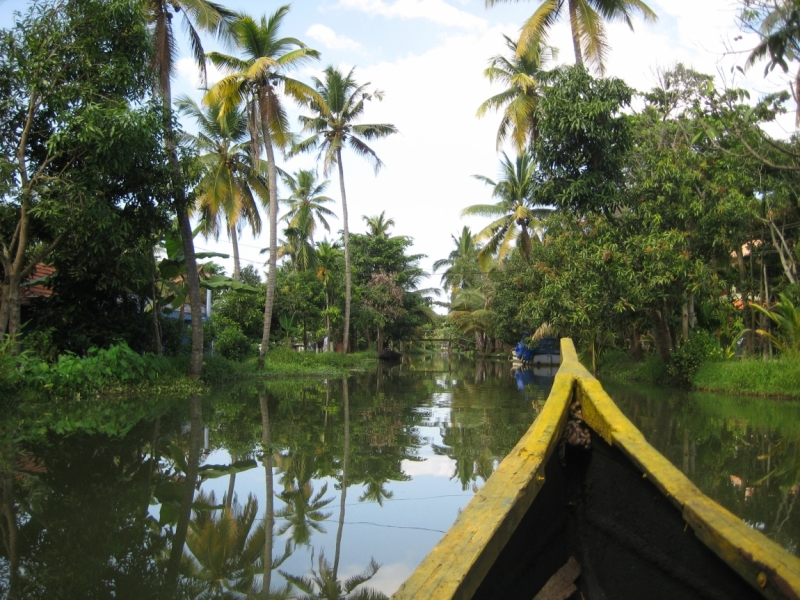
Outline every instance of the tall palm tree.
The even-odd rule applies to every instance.
[[[475,215],[496,217],[494,221],[487,226],[475,236],[475,241],[487,240],[486,244],[478,253],[479,263],[484,268],[491,257],[496,255],[498,260],[502,260],[510,250],[512,242],[516,242],[518,249],[527,257],[530,252],[532,240],[539,240],[536,236],[531,237],[531,231],[553,210],[546,207],[533,205],[532,200],[535,189],[535,164],[531,154],[526,151],[513,161],[503,152],[501,164],[502,178],[497,182],[479,174],[474,177],[493,187],[492,196],[500,200],[495,204],[483,204],[470,206],[462,211],[462,216]]]
[[[529,142],[537,137],[536,105],[541,95],[539,79],[542,68],[548,61],[557,57],[557,50],[541,42],[529,45],[528,49],[520,55],[517,54],[518,44],[504,34],[506,45],[512,53],[510,56],[497,55],[490,60],[490,65],[484,72],[484,76],[492,83],[499,82],[509,87],[500,93],[491,97],[481,104],[477,112],[479,119],[491,111],[502,111],[503,115],[497,133],[497,149],[500,150],[507,138],[512,140],[518,153],[522,153]]]
[[[207,236],[211,234],[218,236],[222,218],[226,223],[226,229],[232,241],[234,265],[234,279],[239,280],[241,272],[238,245],[238,229],[242,219],[249,224],[254,235],[261,232],[261,219],[258,208],[259,203],[266,207],[270,201],[266,178],[267,168],[266,162],[252,156],[245,111],[237,108],[222,115],[219,104],[213,104],[204,109],[186,96],[180,96],[175,104],[181,113],[194,119],[200,129],[196,135],[186,133],[182,135],[183,140],[192,144],[199,154],[198,159],[203,169],[200,181],[196,187],[199,206],[203,219],[203,233]]]
[[[241,16],[230,25],[229,34],[233,42],[243,54],[242,58],[215,52],[208,55],[212,62],[228,74],[209,91],[207,98],[208,103],[220,102],[223,114],[242,104],[246,104],[253,148],[263,144],[267,156],[269,196],[269,226],[270,244],[268,280],[260,358],[262,364],[268,350],[276,281],[278,200],[277,195],[277,169],[274,146],[285,148],[291,139],[286,112],[281,100],[281,93],[302,103],[319,96],[310,87],[287,76],[287,71],[319,56],[318,52],[309,48],[295,38],[279,38],[279,30],[289,10],[289,5],[281,7],[268,18],[262,17],[260,23],[248,16]]]
[[[651,23],[657,21],[657,16],[651,8],[641,0],[543,0],[535,12],[525,23],[522,28],[517,48],[517,56],[521,57],[528,52],[530,47],[546,41],[549,30],[561,17],[567,14],[570,22],[576,64],[584,65],[584,58],[603,75],[604,63],[609,49],[604,21],[622,20],[633,30],[633,14],[639,12],[644,20]],[[486,0],[486,4],[490,7],[501,2],[509,2],[513,0]]]
[[[385,211],[383,211],[379,214],[371,217],[365,216],[361,216],[367,226],[367,235],[374,237],[380,237],[386,239],[388,238],[388,229],[396,225],[396,224],[393,218],[385,219]]]
[[[448,258],[436,261],[433,265],[434,272],[446,267],[440,282],[454,293],[460,289],[471,287],[479,276],[478,253],[481,247],[475,243],[473,234],[468,226],[464,226],[459,237],[451,236],[456,248],[450,252]]]
[[[226,26],[233,18],[233,13],[224,7],[209,0],[145,0],[143,7],[152,28],[154,44],[153,67],[157,74],[159,90],[166,115],[171,113],[172,97],[170,79],[174,71],[177,46],[172,26],[173,14],[182,13],[183,25],[189,39],[193,55],[201,71],[201,79],[205,82],[205,55],[198,31],[205,31],[220,36],[225,34]],[[190,367],[190,377],[199,378],[202,369],[203,339],[202,321],[200,317],[202,306],[192,234],[181,169],[178,159],[175,136],[172,127],[168,126],[166,144],[173,175],[174,202],[179,224],[187,269],[190,304],[192,312],[192,347]]]
[[[289,205],[289,211],[284,217],[291,227],[296,227],[300,219],[301,210],[307,209],[312,218],[311,223],[310,240],[313,246],[313,235],[316,230],[317,221],[330,233],[330,227],[325,217],[336,217],[335,213],[323,205],[333,202],[332,198],[323,195],[330,182],[326,180],[317,184],[316,175],[313,171],[301,169],[292,175],[285,172],[282,176],[284,183],[290,188],[290,197],[281,201]]]
[[[373,164],[376,174],[383,164],[375,152],[365,142],[386,137],[398,131],[392,124],[357,124],[363,115],[366,103],[372,99],[381,100],[384,94],[379,91],[367,92],[368,84],[359,85],[353,78],[353,69],[346,75],[332,65],[325,69],[323,81],[317,78],[313,80],[318,96],[308,103],[314,116],[300,116],[304,131],[312,132],[312,136],[298,145],[296,150],[301,151],[319,148],[319,157],[323,157],[323,169],[326,176],[334,165],[338,166],[341,197],[345,259],[345,305],[343,346],[344,352],[349,352],[349,332],[351,305],[352,281],[348,217],[342,158],[342,150],[346,145]]]

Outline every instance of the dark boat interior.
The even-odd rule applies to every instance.
[[[473,597],[477,599],[566,600],[686,599],[730,600],[763,598],[760,594],[696,537],[677,509],[621,451],[609,445],[592,430],[590,449],[567,445],[562,452],[554,451],[545,467],[545,481],[532,505]]]

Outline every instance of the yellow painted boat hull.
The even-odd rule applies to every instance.
[[[653,447],[615,405],[596,379],[578,362],[572,340],[561,339],[562,364],[545,407],[525,435],[460,515],[458,520],[393,597],[398,600],[411,598],[438,600],[498,598],[582,598],[586,600],[641,598],[800,599],[800,560],[702,494],[699,489]],[[591,429],[591,449],[567,446],[562,453],[558,448],[570,415],[570,403],[579,399],[584,421]],[[562,585],[561,592],[548,592],[570,568],[579,565],[568,578],[574,591]]]

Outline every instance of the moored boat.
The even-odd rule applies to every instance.
[[[800,598],[800,560],[708,498],[644,438],[578,360],[571,339],[561,341],[562,362],[549,397],[539,417],[464,510],[458,520],[395,595],[395,599],[420,598],[435,600],[492,598],[548,600],[572,598],[587,600],[640,598],[655,599],[702,599]]]

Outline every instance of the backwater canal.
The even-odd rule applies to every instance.
[[[422,560],[536,417],[549,391],[552,373],[512,373],[509,363],[431,356],[339,380],[300,379],[241,382],[214,390],[209,396],[141,419],[124,436],[51,434],[35,443],[19,440],[6,449],[3,482],[0,522],[0,596],[23,598],[245,598],[259,590],[266,572],[277,598],[290,579],[295,584],[289,597],[303,597],[303,585],[319,597],[338,597],[320,590],[335,579],[341,582],[381,566],[357,591],[368,587],[390,596]],[[739,399],[607,385],[609,393],[652,443],[714,499],[797,554],[800,528],[795,505],[800,474],[800,403]],[[183,481],[197,469],[191,514]],[[174,542],[189,516],[183,553]],[[271,569],[260,560],[266,546],[273,558]]]

